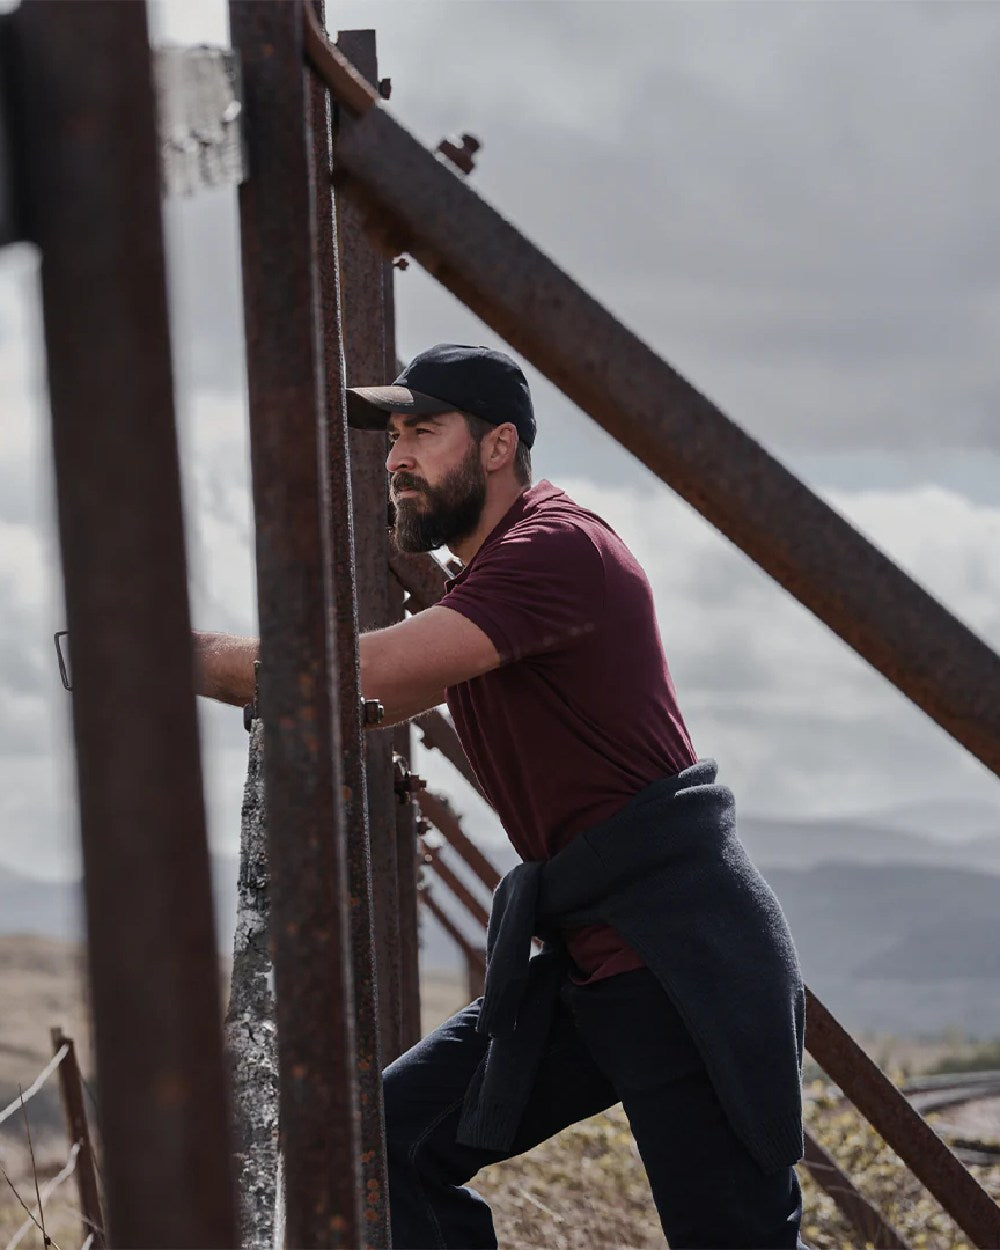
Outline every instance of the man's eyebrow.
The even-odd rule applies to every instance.
[[[400,418],[396,420],[406,428],[409,428],[415,425],[427,423],[437,425],[441,424],[440,418],[440,414],[415,414]],[[392,432],[392,422],[390,422],[389,431]]]

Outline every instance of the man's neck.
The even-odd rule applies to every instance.
[[[497,490],[491,497],[489,493],[478,524],[475,530],[465,539],[452,545],[451,549],[464,565],[468,565],[488,536],[517,500],[530,487],[514,482]]]

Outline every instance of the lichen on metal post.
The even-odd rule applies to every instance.
[[[269,947],[270,892],[263,769],[263,724],[255,719],[250,732],[248,768],[242,808],[237,913],[230,992],[225,1028],[232,1098],[236,1171],[243,1246],[248,1250],[269,1250],[273,1244],[278,1164],[278,1063],[273,968]]]

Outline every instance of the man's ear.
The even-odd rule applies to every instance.
[[[490,443],[485,468],[489,471],[496,471],[513,462],[515,457],[518,441],[518,435],[515,426],[509,422],[498,426],[490,437]]]

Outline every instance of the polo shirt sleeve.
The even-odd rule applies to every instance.
[[[585,531],[571,524],[550,522],[516,528],[478,553],[470,565],[439,603],[471,620],[490,638],[504,663],[567,648],[595,630],[604,615],[606,594],[604,565],[600,552]]]

